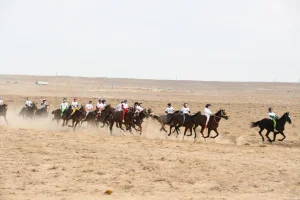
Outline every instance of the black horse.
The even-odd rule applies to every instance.
[[[35,112],[37,109],[36,104],[34,103],[32,103],[31,107],[27,106],[22,108],[19,114],[19,116],[22,116],[24,120],[25,118],[28,119],[28,118],[33,119],[34,117]]]
[[[44,117],[44,118],[48,117],[48,107],[49,105],[44,106],[46,107],[36,110],[35,114],[36,118],[40,118]]]
[[[68,118],[72,112],[72,107],[71,105],[65,110],[64,110],[63,114],[61,110],[62,109],[57,109],[53,111],[52,112],[53,116],[52,121],[56,120],[57,121],[57,125],[61,119],[62,121],[63,119],[63,123],[62,126],[68,125]]]
[[[168,122],[171,122],[173,118],[173,116],[179,113],[181,111],[175,111],[174,114],[170,114],[168,115],[164,114],[159,116],[155,115],[151,115],[151,116],[153,120],[157,120],[160,124],[161,126],[160,131],[162,131],[162,130],[166,132],[167,134],[167,130],[165,129],[165,125],[169,125]]]
[[[6,119],[7,110],[7,106],[8,108],[7,104],[2,104],[4,105],[0,105],[0,117],[3,116],[7,124],[8,124],[7,117]]]
[[[83,120],[86,115],[86,110],[85,112],[84,106],[81,106],[80,109],[76,109],[74,113],[66,119],[69,119],[67,120],[72,119],[72,125],[70,126],[69,124],[69,128],[70,127],[73,127],[73,131],[75,131],[76,126]]]
[[[126,122],[122,122],[123,112],[124,111],[114,111],[109,117],[109,125],[111,136],[112,134],[112,129],[115,122],[118,128],[119,127],[121,129],[123,136],[124,134],[123,132],[125,131],[122,126],[122,124],[124,124],[126,128],[126,130],[129,130],[132,135],[133,133],[131,128],[134,127],[134,119],[137,114],[134,107],[130,107],[125,115],[124,120]]]
[[[144,121],[144,119],[148,119],[148,118],[151,113],[151,109],[147,110],[148,109],[145,109],[139,113],[138,112],[134,119],[134,126],[135,130],[140,132],[140,136],[142,133],[142,124]],[[139,127],[139,129],[137,129],[136,130],[135,125]]]
[[[276,140],[276,136],[279,132],[283,137],[282,139],[279,139],[279,141],[283,141],[286,137],[283,131],[286,123],[287,121],[290,125],[292,122],[289,113],[290,112],[285,112],[282,116],[282,117],[278,119],[277,117],[276,122],[276,131],[275,129],[273,120],[266,118],[256,122],[252,122],[250,128],[257,127],[259,127],[260,128],[259,133],[262,138],[262,142],[264,142],[264,138],[262,134],[262,132],[265,128],[267,131],[266,136],[269,142],[272,142]],[[271,132],[275,133],[272,141],[269,137],[269,133]]]

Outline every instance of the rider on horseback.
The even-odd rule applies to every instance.
[[[78,105],[77,98],[75,97],[72,102],[71,104],[72,108],[72,109],[77,108],[78,108]]]
[[[125,116],[128,111],[128,106],[126,98],[123,102],[121,107],[123,111],[123,114],[122,121],[125,122],[124,120]]]
[[[61,112],[61,116],[62,116],[64,112],[68,107],[67,99],[65,98],[64,98],[62,103],[60,104]]]
[[[123,99],[120,103],[120,104],[117,105],[116,110],[117,111],[122,111],[122,109]]]
[[[0,105],[4,105],[4,103],[2,99],[2,97],[0,97]]]
[[[210,111],[211,104],[207,104],[205,107],[204,111],[204,115],[207,117],[206,124],[206,128],[207,128],[210,117],[212,114],[211,109]]]
[[[142,112],[144,110],[141,106],[141,103],[135,102],[134,105],[135,108],[138,113]]]
[[[84,121],[89,113],[90,112],[94,111],[93,110],[93,108],[92,101],[89,101],[89,103],[85,105],[85,109],[86,113],[85,118],[83,119]]]
[[[185,124],[187,116],[190,114],[190,110],[187,106],[187,103],[184,103],[182,108],[181,111],[183,115],[183,124]]]
[[[41,109],[45,109],[47,104],[46,103],[46,99],[42,99],[44,100],[41,102]]]
[[[27,109],[30,107],[32,107],[32,103],[29,99],[28,96],[25,103],[26,110]]]
[[[276,129],[276,119],[278,118],[275,113],[274,113],[272,108],[271,107],[267,110],[269,111],[269,115],[270,119],[274,122],[274,129]]]
[[[174,111],[174,109],[171,105],[171,103],[168,103],[167,106],[166,110],[165,108],[165,112],[167,115],[167,124],[170,124],[171,122]]]

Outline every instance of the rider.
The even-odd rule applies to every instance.
[[[138,113],[142,112],[144,110],[141,106],[141,103],[135,102],[134,105],[135,108]]]
[[[208,126],[208,124],[210,117],[212,114],[211,109],[210,111],[211,104],[206,104],[204,111],[204,115],[207,117],[206,122],[206,129]]]
[[[85,105],[85,109],[86,113],[84,120],[85,120],[88,114],[88,113],[93,111],[93,108],[92,101],[89,101],[89,103]]]
[[[124,123],[125,121],[124,122],[125,115],[128,111],[128,106],[126,98],[123,102],[121,107],[123,111],[123,118],[122,119]]]
[[[29,99],[28,96],[25,103],[26,108],[31,107],[32,107],[32,103]]]
[[[116,110],[117,111],[122,111],[122,109],[123,99],[120,103],[120,104],[117,105]]]
[[[106,106],[106,100],[104,99],[101,101],[104,107],[103,110]]]
[[[71,104],[72,108],[72,109],[77,108],[78,108],[78,105],[77,98],[75,97],[72,102]]]
[[[61,111],[61,115],[62,117],[63,113],[68,107],[67,99],[65,98],[64,98],[62,103],[60,105]]]
[[[170,124],[172,119],[172,116],[174,112],[174,109],[171,105],[171,103],[168,103],[167,106],[166,110],[165,108],[165,112],[167,115],[167,124]]]
[[[46,103],[46,99],[42,99],[44,100],[41,102],[41,109],[45,109],[47,104]]]
[[[274,125],[274,129],[276,129],[276,119],[278,118],[275,113],[274,113],[272,108],[271,107],[267,110],[269,111],[269,116],[272,121],[273,119]]]
[[[0,105],[3,105],[4,103],[2,99],[2,97],[0,97]]]
[[[187,103],[184,103],[182,108],[181,111],[183,115],[183,124],[185,124],[185,121],[187,117],[190,113],[190,109],[187,107]]]
[[[96,105],[96,109],[99,114],[101,112],[100,108],[102,107],[102,101],[103,100],[99,99]]]

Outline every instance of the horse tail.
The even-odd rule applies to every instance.
[[[258,122],[252,122],[250,126],[250,128],[253,128],[259,126],[260,122],[261,121],[256,121]]]
[[[52,114],[56,113],[54,112],[56,111],[52,111]]]

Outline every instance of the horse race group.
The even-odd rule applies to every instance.
[[[106,100],[102,99],[98,99],[95,110],[91,100],[85,106],[79,105],[75,97],[69,106],[65,97],[60,105],[60,108],[53,111],[53,117],[52,121],[56,120],[58,125],[60,120],[64,120],[62,126],[68,125],[68,121],[72,119],[72,125],[69,127],[73,127],[74,131],[77,125],[82,125],[83,122],[87,122],[89,126],[93,126],[98,127],[100,122],[103,123],[102,127],[106,126],[109,127],[111,134],[114,123],[116,123],[116,127],[121,129],[123,135],[125,130],[128,130],[132,133],[132,127],[142,135],[142,122],[150,117],[154,120],[157,120],[161,126],[160,131],[167,131],[164,126],[169,124],[170,128],[168,136],[172,133],[172,128],[175,128],[174,133],[176,131],[178,138],[180,127],[185,127],[183,139],[186,135],[187,130],[190,130],[190,134],[186,136],[192,136],[192,130],[194,130],[194,140],[197,136],[196,129],[199,125],[201,128],[200,132],[203,138],[216,138],[219,134],[217,129],[220,121],[223,117],[227,121],[228,117],[224,109],[220,109],[216,114],[212,114],[211,109],[211,104],[207,104],[204,109],[204,115],[202,115],[200,111],[192,115],[188,107],[187,103],[184,103],[182,109],[177,111],[172,106],[169,102],[164,115],[153,115],[151,108],[147,109],[142,108],[142,103],[136,102],[130,108],[126,99],[122,100],[114,109],[110,104],[106,105]],[[259,133],[264,143],[264,139],[262,132],[265,128],[267,131],[266,136],[269,142],[275,141],[277,134],[281,134],[284,137],[278,141],[281,141],[285,139],[284,129],[286,122],[291,123],[291,119],[288,112],[284,113],[282,117],[277,117],[272,108],[269,108],[269,117],[256,122],[252,122],[250,128],[259,127]],[[24,118],[31,118],[48,117],[48,106],[45,98],[41,103],[41,108],[38,110],[36,104],[31,102],[27,97],[25,104],[18,115]],[[0,116],[4,117],[6,121],[7,106],[0,96]],[[269,135],[270,131],[274,133],[273,141],[270,139]],[[212,129],[217,134],[214,136],[209,136]],[[208,131],[207,137],[203,133],[206,128]],[[123,124],[125,127],[124,131]]]

